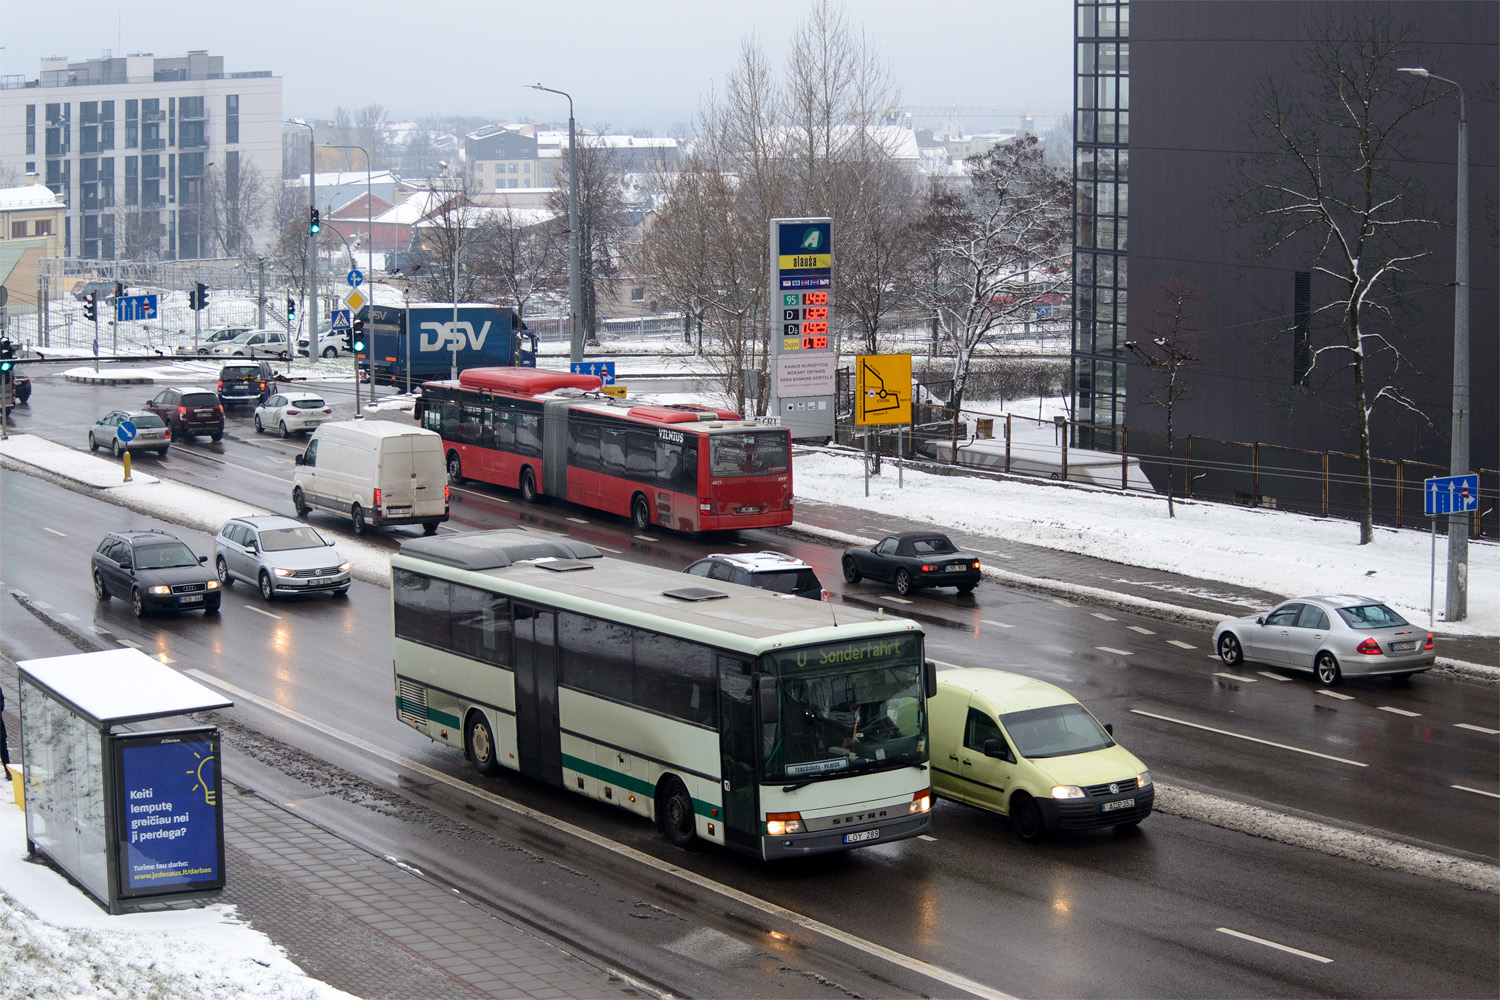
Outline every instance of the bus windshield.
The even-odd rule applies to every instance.
[[[763,721],[762,743],[764,776],[767,781],[792,781],[927,762],[926,724],[922,693],[922,650],[919,636],[900,634],[783,651],[765,655],[762,669],[776,676],[780,719]]]
[[[786,432],[779,429],[759,431],[714,434],[709,437],[710,457],[710,475],[715,478],[753,476],[788,473],[790,467],[789,443]]]

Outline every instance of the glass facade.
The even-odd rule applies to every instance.
[[[1074,247],[1073,408],[1078,446],[1115,450],[1117,430],[1124,426],[1126,351],[1129,119],[1129,0],[1076,0],[1076,90],[1074,162],[1075,212]]]

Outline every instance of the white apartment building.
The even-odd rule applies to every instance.
[[[225,73],[222,58],[197,49],[182,57],[156,58],[150,52],[75,62],[60,57],[42,58],[37,80],[18,75],[0,78],[0,169],[21,176],[32,172],[66,203],[62,255],[98,259],[188,259],[218,255],[204,232],[206,215],[200,213],[206,191],[220,190],[232,206],[247,171],[256,170],[275,196],[281,181],[282,81],[269,71]]]

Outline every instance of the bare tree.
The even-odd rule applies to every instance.
[[[220,163],[204,174],[202,181],[203,236],[206,242],[218,255],[250,258],[256,255],[259,241],[273,226],[273,190],[262,173],[250,164],[242,164],[231,177],[226,163]]]
[[[553,217],[541,220],[507,205],[485,211],[475,227],[471,267],[489,298],[513,303],[518,316],[525,316],[529,301],[538,295],[566,289],[567,275],[566,233],[562,232]]]
[[[431,255],[430,263],[412,281],[423,297],[431,301],[466,302],[476,298],[479,274],[470,255],[475,249],[475,226],[481,211],[474,204],[464,171],[454,171],[442,177],[430,180],[425,191],[430,206],[417,226],[423,246]],[[455,277],[455,257],[460,265]]]
[[[1203,330],[1190,324],[1193,313],[1203,305],[1201,292],[1189,278],[1176,277],[1160,283],[1150,291],[1157,300],[1157,309],[1145,328],[1148,342],[1127,341],[1125,345],[1156,378],[1154,387],[1144,394],[1146,399],[1166,410],[1167,492],[1169,517],[1175,517],[1174,498],[1174,407],[1190,390],[1189,376],[1191,368],[1200,362],[1196,352]]]
[[[358,131],[355,120],[355,112],[340,104],[335,110],[325,142],[334,146],[350,146],[358,142]],[[334,149],[327,152],[339,170],[354,170],[353,162],[357,157],[357,152],[349,149]],[[314,150],[315,163],[317,157]]]
[[[369,170],[383,169],[390,159],[390,133],[387,110],[378,103],[370,103],[359,108],[354,114],[353,143],[368,151],[370,157]],[[362,169],[367,165],[356,161],[362,159],[358,150],[351,151],[354,162],[347,169]]]
[[[1360,544],[1373,541],[1370,418],[1382,399],[1422,415],[1399,385],[1403,369],[1414,367],[1402,348],[1397,313],[1403,303],[1401,281],[1428,252],[1424,239],[1438,224],[1424,213],[1421,190],[1408,166],[1410,151],[1408,120],[1441,95],[1410,84],[1396,68],[1419,63],[1411,26],[1395,26],[1384,8],[1362,6],[1333,16],[1317,28],[1303,60],[1303,80],[1266,80],[1257,89],[1249,126],[1256,153],[1240,163],[1235,194],[1239,224],[1257,229],[1254,259],[1299,260],[1314,274],[1314,339],[1301,384],[1316,395],[1353,382],[1349,412],[1357,435],[1361,479]]]
[[[620,272],[624,241],[629,228],[617,158],[609,147],[594,139],[579,140],[577,151],[577,169],[580,276],[582,290],[582,324],[590,343],[597,342],[600,300],[608,301],[613,293],[612,281]],[[549,197],[549,207],[562,219],[568,219],[569,193],[567,188],[556,188]]]

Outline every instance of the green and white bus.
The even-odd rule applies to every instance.
[[[412,539],[392,557],[396,712],[400,720],[437,741],[462,750],[483,776],[508,768],[653,819],[671,842],[685,849],[701,839],[766,859],[797,857],[911,838],[929,831],[931,807],[927,699],[936,689],[936,667],[924,658],[923,632],[916,622],[607,558],[585,543],[513,529]]]

